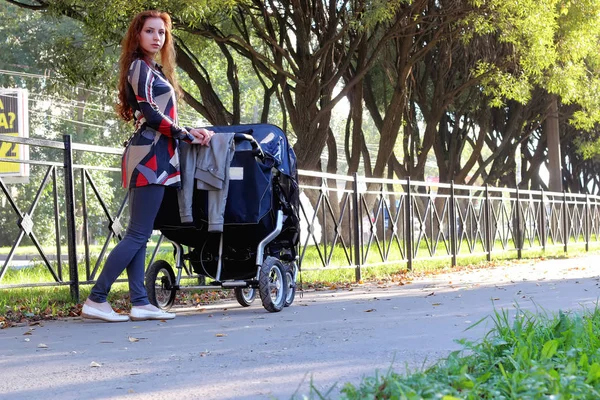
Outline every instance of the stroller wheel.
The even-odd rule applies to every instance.
[[[273,257],[267,257],[262,266],[260,271],[259,284],[259,291],[262,303],[265,309],[270,312],[278,312],[282,310],[285,305],[287,286],[285,269],[281,261]]]
[[[294,263],[290,264],[287,264],[285,268],[286,280],[286,298],[284,306],[289,307],[293,303],[295,296],[296,289],[295,274],[295,264]]]
[[[236,287],[234,291],[236,299],[241,306],[246,307],[250,306],[256,298],[256,289],[251,287],[244,288],[240,288]]]
[[[146,281],[145,286],[150,303],[164,310],[169,310],[172,306],[174,304],[176,292],[175,285],[175,275],[173,270],[169,263],[163,260],[159,260],[150,265],[146,273]]]

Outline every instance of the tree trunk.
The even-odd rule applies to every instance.
[[[562,192],[563,188],[562,183],[561,156],[560,145],[559,120],[558,113],[558,100],[556,96],[552,96],[549,107],[548,115],[545,122],[545,126],[548,146],[549,176],[549,185],[550,191],[558,192]]]

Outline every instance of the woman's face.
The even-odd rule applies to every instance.
[[[153,58],[160,50],[164,46],[166,30],[164,22],[161,18],[147,18],[139,35],[140,45],[145,54]]]

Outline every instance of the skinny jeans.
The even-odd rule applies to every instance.
[[[95,302],[102,303],[107,301],[107,297],[112,285],[123,271],[127,269],[130,297],[130,301],[133,306],[142,306],[150,304],[144,284],[146,251],[147,243],[152,233],[154,221],[161,205],[165,190],[165,186],[159,185],[148,185],[129,189],[129,209],[130,217],[129,224],[124,237],[114,248],[107,258],[102,271],[91,291],[89,299]]]

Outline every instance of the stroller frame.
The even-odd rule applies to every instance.
[[[164,310],[169,310],[174,303],[177,290],[212,290],[216,288],[233,289],[238,303],[245,307],[250,306],[259,293],[264,308],[270,312],[277,312],[293,303],[296,290],[296,281],[299,271],[297,263],[298,257],[295,252],[281,254],[271,248],[265,257],[266,249],[284,230],[284,214],[279,203],[277,207],[272,208],[277,200],[273,199],[271,204],[274,220],[274,226],[256,246],[254,264],[256,268],[255,274],[246,257],[243,276],[223,278],[224,242],[225,233],[221,232],[218,239],[218,252],[212,254],[211,262],[216,261],[216,272],[197,275],[199,284],[182,286],[183,270],[199,272],[196,268],[188,268],[193,262],[200,263],[204,269],[202,254],[204,246],[209,246],[209,238],[205,236],[203,245],[188,246],[188,253],[184,249],[184,244],[165,235],[174,247],[174,269],[166,260],[159,260],[152,263],[146,271],[146,288],[150,302]],[[259,160],[264,161],[265,154],[259,143],[251,134],[235,133],[236,142],[245,140],[251,144],[253,155]],[[279,181],[280,171],[272,167],[270,185]],[[210,284],[205,284],[206,275],[214,279]],[[200,260],[192,258],[198,254],[200,248]],[[289,218],[290,207],[286,211]],[[176,277],[173,269],[177,271]],[[212,246],[217,245],[213,241]],[[277,243],[275,249],[279,248]]]

